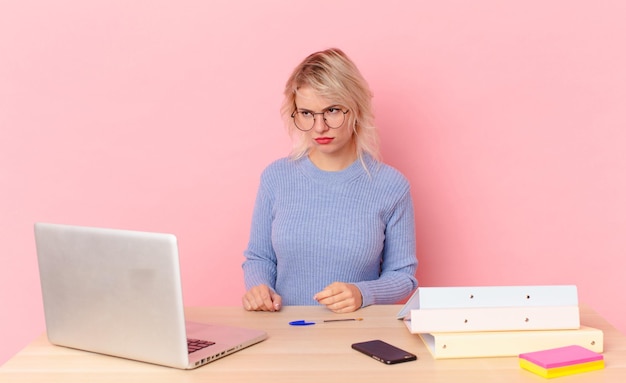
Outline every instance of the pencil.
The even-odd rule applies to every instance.
[[[335,322],[352,321],[361,321],[364,319],[362,318],[347,318],[343,319],[332,319],[322,321],[327,323],[330,322]]]

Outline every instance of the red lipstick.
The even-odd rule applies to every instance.
[[[320,138],[316,138],[315,140],[318,144],[325,145],[331,143],[333,140],[333,138],[327,137],[318,137]]]

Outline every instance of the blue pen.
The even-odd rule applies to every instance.
[[[294,326],[306,326],[313,325],[316,323],[314,322],[308,322],[304,320],[295,320],[297,321],[293,321],[289,322],[289,325]]]

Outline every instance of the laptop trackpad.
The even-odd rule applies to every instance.
[[[194,322],[186,321],[186,333],[188,338],[202,339],[218,343],[230,343],[228,344],[236,343],[249,338],[249,329],[241,329],[234,327]]]

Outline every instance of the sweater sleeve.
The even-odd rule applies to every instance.
[[[275,289],[277,270],[276,254],[273,249],[271,241],[272,209],[272,201],[268,192],[267,184],[262,177],[253,212],[248,246],[244,253],[245,259],[242,266],[244,273],[244,280],[246,289],[262,284],[268,285],[271,289]]]
[[[412,201],[408,188],[392,211],[386,226],[381,273],[377,280],[367,281],[356,283],[362,294],[363,300],[362,307],[374,304],[393,304],[409,295],[417,286],[415,275],[418,262],[416,256],[414,213]]]

